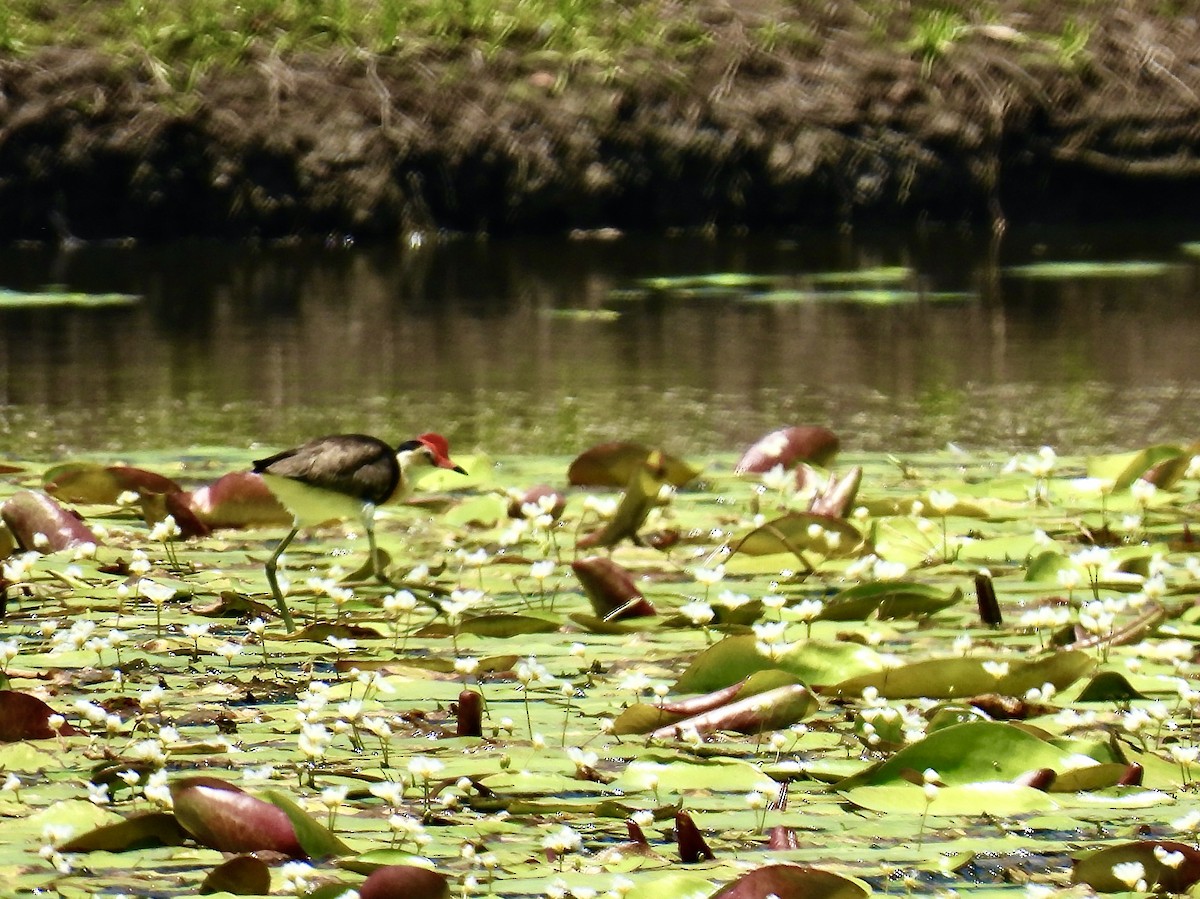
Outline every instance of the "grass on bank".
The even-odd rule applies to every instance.
[[[352,52],[402,60],[476,53],[488,59],[505,54],[593,68],[613,76],[635,60],[682,64],[704,50],[801,57],[819,54],[828,43],[854,35],[865,47],[888,49],[921,61],[925,70],[969,40],[1023,44],[1041,57],[1069,68],[1077,64],[1104,12],[1088,0],[1077,0],[1033,10],[1013,0],[949,2],[878,0],[817,3],[812,0],[765,0],[755,3],[600,0],[244,0],[236,5],[216,0],[14,0],[0,7],[0,54],[30,55],[49,47],[85,47],[175,73],[201,73],[213,67],[231,67],[265,56],[285,57],[295,53]],[[1165,14],[1147,0],[1145,15]]]

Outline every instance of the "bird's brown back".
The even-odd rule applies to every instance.
[[[367,435],[349,434],[316,438],[300,446],[254,462],[253,471],[289,478],[379,505],[387,501],[395,492],[400,482],[401,474],[394,449],[381,440]]]

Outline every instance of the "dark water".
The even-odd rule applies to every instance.
[[[45,249],[0,251],[0,287],[35,290],[54,283],[85,292],[127,291],[145,297],[133,308],[0,310],[0,457],[54,456],[76,451],[125,452],[203,444],[281,444],[328,431],[362,430],[396,438],[436,428],[467,449],[570,453],[601,440],[636,436],[684,453],[733,451],[766,430],[793,423],[826,423],[852,448],[910,450],[959,444],[1013,449],[1051,443],[1063,452],[1200,438],[1200,392],[1194,376],[1200,352],[1200,259],[1180,246],[1200,238],[1200,230],[1008,234],[1002,243],[949,231],[774,237],[429,242],[418,248],[237,247],[197,243],[150,248],[87,247],[65,254]],[[660,298],[614,304],[610,294],[648,276],[739,271],[801,278],[810,272],[907,265],[916,273],[909,286],[921,292],[964,291],[970,300],[877,306],[849,303],[750,303],[734,298]],[[1163,260],[1171,266],[1153,277],[1031,280],[1006,276],[1004,268],[1037,260]],[[555,310],[619,308],[615,321],[568,319]]]

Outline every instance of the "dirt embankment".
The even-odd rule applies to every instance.
[[[458,55],[405,61],[344,52],[282,59],[264,54],[235,70],[212,70],[187,90],[176,89],[151,66],[118,61],[89,50],[51,49],[0,64],[0,241],[72,234],[83,238],[327,234],[379,237],[410,229],[443,228],[498,233],[586,228],[752,227],[918,220],[991,222],[1200,215],[1200,15],[1163,15],[1159,1],[1095,4],[1095,21],[1064,20],[1051,8],[974,22],[970,16],[923,49],[912,42],[912,28],[872,19],[854,3],[800,4],[760,0],[713,6],[703,15],[714,39],[680,64],[630,56],[607,71],[515,53],[484,58],[466,40]],[[763,21],[793,21],[803,13],[806,40],[775,43],[763,38]]]

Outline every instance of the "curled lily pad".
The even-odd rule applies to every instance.
[[[684,486],[698,475],[700,470],[675,457],[637,442],[613,442],[598,445],[586,450],[574,459],[568,469],[568,482],[574,486],[611,487],[625,487],[654,452],[658,454],[654,464],[661,469],[660,480],[676,487]]]
[[[357,889],[360,899],[447,899],[450,892],[448,879],[444,875],[426,868],[410,865],[388,865],[375,869]]]
[[[253,856],[243,855],[232,858],[216,867],[206,876],[199,889],[200,896],[216,893],[229,893],[235,895],[269,895],[271,878],[270,869],[265,862]]]
[[[785,553],[791,553],[804,562],[804,552],[812,552],[825,557],[840,558],[857,556],[865,552],[867,547],[864,537],[855,527],[843,518],[804,512],[791,512],[763,524],[747,534],[733,545],[732,552],[753,556],[762,556]]]
[[[92,504],[115,503],[121,494],[130,491],[142,495],[160,495],[177,492],[182,489],[175,481],[162,475],[143,469],[125,466],[103,466],[92,463],[69,463],[52,468],[44,474],[44,488],[47,493],[64,502]]]
[[[862,466],[854,466],[841,476],[831,475],[828,480],[813,496],[809,503],[808,512],[817,515],[839,518],[846,518],[854,505],[861,482],[863,471]]]
[[[178,779],[169,784],[175,816],[181,825],[202,845],[225,852],[247,852],[271,850],[296,858],[307,857],[288,814],[277,806],[253,796],[232,784],[214,777],[199,776]]]
[[[24,740],[47,739],[54,737],[78,735],[86,732],[68,723],[61,723],[56,730],[49,720],[57,714],[53,708],[36,696],[24,692],[4,689],[0,691],[0,742],[6,743]]]
[[[645,733],[670,726],[687,719],[713,712],[738,700],[774,689],[781,686],[796,685],[796,677],[777,669],[768,669],[753,674],[733,685],[704,694],[677,701],[664,700],[656,704],[637,703],[625,709],[614,722],[614,732],[621,735]]]
[[[818,426],[795,426],[771,432],[760,439],[745,451],[735,468],[735,474],[751,474],[768,472],[777,465],[787,469],[801,462],[806,462],[826,466],[836,455],[840,446],[839,437],[829,429]]]
[[[571,566],[592,606],[596,616],[606,622],[630,618],[655,616],[655,609],[638,589],[627,571],[612,560],[601,556],[594,556],[572,561]]]
[[[134,815],[122,821],[102,826],[72,838],[60,848],[68,852],[83,852],[98,851],[119,852],[158,846],[182,846],[188,836],[172,814],[161,812],[148,812]]]
[[[817,620],[842,621],[864,620],[875,612],[881,620],[927,616],[954,605],[962,599],[962,589],[956,589],[950,593],[931,585],[902,581],[880,581],[861,584],[846,589],[825,601],[823,609],[817,616]]]
[[[640,543],[637,533],[651,511],[661,503],[660,490],[667,481],[665,457],[658,451],[653,451],[635,467],[616,510],[610,520],[601,528],[580,538],[576,543],[580,548],[613,547],[625,539]]]
[[[0,509],[0,516],[20,547],[29,550],[35,549],[41,552],[52,552],[88,545],[98,545],[102,542],[80,518],[47,495],[30,491],[21,491],[9,498]]]
[[[803,897],[807,899],[865,899],[871,893],[864,885],[857,881],[834,872],[800,865],[779,864],[763,866],[748,872],[714,894],[710,899],[762,899],[766,896],[772,895],[786,899],[790,897]]]
[[[216,481],[191,493],[181,493],[176,501],[184,506],[201,522],[213,529],[259,527],[291,524],[292,517],[266,485],[261,476],[250,472],[234,472],[222,476]]]
[[[705,860],[713,860],[715,856],[689,813],[681,810],[675,815],[675,834],[681,862],[689,864]]]
[[[1185,448],[1175,445],[1154,445],[1137,451],[1089,458],[1087,462],[1088,477],[1113,483],[1113,491],[1126,490],[1130,485],[1157,466],[1167,462],[1182,461],[1185,469],[1187,460],[1190,460],[1190,454],[1184,459]]]
[[[700,734],[718,731],[731,731],[745,733],[757,733],[785,728],[811,714],[818,706],[817,700],[807,688],[800,684],[790,684],[750,696],[654,730],[650,736],[660,739],[671,739],[684,732],[693,730]]]
[[[538,513],[549,514],[555,521],[561,516],[566,504],[566,498],[563,493],[545,484],[541,484],[533,487],[521,493],[510,497],[506,512],[510,518],[518,519],[526,517],[527,510],[536,509]]]
[[[1200,851],[1185,843],[1167,840],[1144,840],[1111,846],[1087,853],[1076,859],[1071,872],[1071,883],[1085,884],[1100,892],[1127,892],[1131,890],[1173,893],[1187,893],[1200,878]],[[1140,865],[1140,877],[1133,877],[1132,882],[1117,875],[1126,871],[1133,875],[1137,872]],[[1145,886],[1138,886],[1138,880],[1144,881]]]

